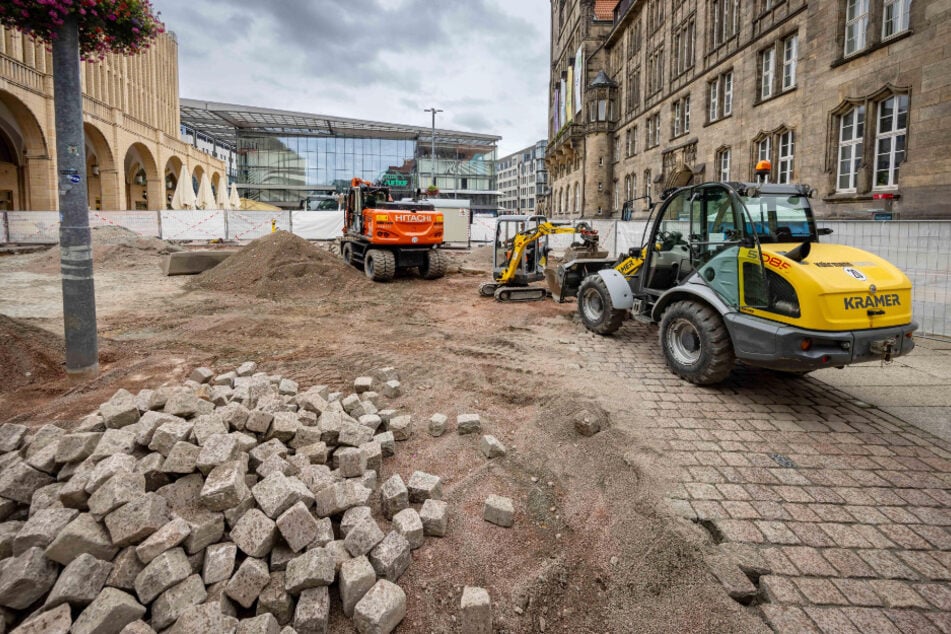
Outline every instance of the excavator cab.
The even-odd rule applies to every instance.
[[[546,222],[546,217],[537,215],[505,215],[498,217],[493,252],[493,276],[496,280],[509,268],[515,245],[515,236],[529,232],[536,232],[541,224]],[[544,279],[545,256],[548,249],[548,236],[544,236],[527,244],[514,272],[514,276],[508,284],[516,286],[523,286]]]

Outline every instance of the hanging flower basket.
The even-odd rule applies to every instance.
[[[14,28],[35,39],[45,41],[49,46],[67,17],[75,16],[78,23],[80,54],[85,60],[103,59],[106,53],[115,53],[121,55],[134,55],[148,49],[154,39],[164,31],[164,26],[148,0],[4,0],[0,5],[0,25]]]
[[[439,195],[440,191],[435,185],[431,185],[425,190],[426,194],[430,197],[435,197]]]

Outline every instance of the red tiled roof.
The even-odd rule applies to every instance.
[[[595,19],[600,20],[613,20],[613,13],[615,8],[618,4],[620,0],[596,0],[594,9]]]

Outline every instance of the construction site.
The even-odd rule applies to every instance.
[[[476,292],[493,271],[492,245],[443,251],[445,275],[434,280],[398,272],[389,283],[376,283],[341,258],[338,244],[313,243],[279,230],[253,241],[210,270],[195,276],[164,276],[163,259],[186,247],[114,227],[93,230],[100,364],[98,378],[76,384],[65,373],[58,247],[0,257],[0,407],[2,422],[25,426],[27,439],[50,424],[62,430],[91,429],[125,389],[131,396],[190,384],[197,391],[196,368],[210,368],[206,382],[251,361],[264,378],[287,380],[303,395],[312,387],[331,403],[364,384],[398,440],[367,485],[375,494],[366,503],[377,517],[388,502],[371,487],[421,471],[439,477],[447,512],[444,536],[427,537],[398,581],[406,596],[400,632],[478,631],[521,632],[799,631],[950,631],[951,595],[948,591],[950,444],[814,377],[794,377],[764,369],[738,367],[720,384],[704,388],[683,380],[666,368],[655,325],[626,320],[612,337],[586,331],[573,301],[503,304]],[[489,630],[472,630],[463,589],[484,588],[489,598]],[[262,614],[263,598],[244,604],[210,591],[206,602],[222,600],[239,620]],[[329,596],[329,631],[356,631],[333,588]],[[940,364],[951,344],[932,339],[913,353]],[[491,519],[488,505],[494,495],[510,500],[507,520]],[[151,608],[152,628],[173,622],[158,600]],[[295,620],[284,610],[265,608],[284,627]],[[399,373],[395,388],[376,374],[383,367]],[[462,429],[476,418],[479,430]]]

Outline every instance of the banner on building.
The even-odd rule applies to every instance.
[[[553,92],[552,106],[553,128],[554,133],[557,134],[561,127],[561,123],[559,110],[560,98],[559,94],[560,86],[556,85]]]
[[[566,115],[567,109],[567,102],[566,98],[567,94],[567,83],[564,77],[560,81],[560,99],[559,110],[561,118],[562,126],[564,125],[567,119]]]
[[[573,78],[573,74],[574,70],[573,67],[569,67],[567,73],[567,78],[566,83],[567,89],[566,102],[567,106],[566,111],[566,123],[571,123],[574,119],[574,115],[575,111],[573,107],[573,91],[575,87],[575,82]]]
[[[575,58],[573,77],[574,81],[574,108],[576,114],[582,112],[583,94],[584,64],[584,49],[583,45],[578,48]]]

